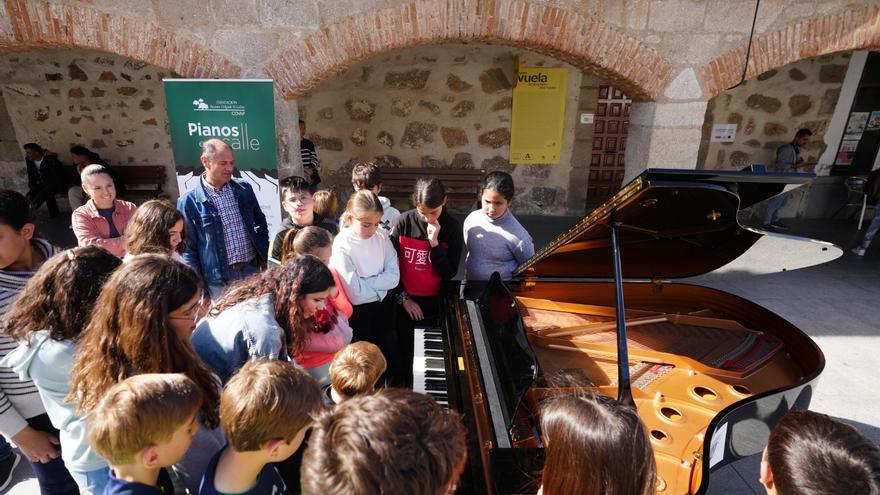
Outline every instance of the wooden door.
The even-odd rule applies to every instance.
[[[608,199],[620,189],[624,175],[624,160],[628,129],[628,122],[631,100],[618,89],[607,85],[602,85],[599,90],[598,103],[594,121],[594,130],[590,163],[588,176],[586,206],[589,211]]]

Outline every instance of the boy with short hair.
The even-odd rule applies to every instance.
[[[369,342],[361,341],[350,344],[338,351],[331,364],[329,370],[331,385],[327,388],[324,400],[326,406],[331,407],[353,397],[374,392],[376,384],[387,368],[387,362],[379,347]]]
[[[785,415],[772,430],[767,446],[764,451],[760,469],[760,480],[769,495],[809,495],[880,494],[880,449],[852,426],[833,419],[826,415],[808,411],[792,411]]]
[[[314,210],[314,199],[308,183],[303,177],[291,176],[279,181],[282,208],[288,215],[282,222],[280,230],[270,243],[268,261],[276,265],[281,265],[283,240],[288,231],[293,228],[302,228],[313,225],[328,230],[332,236],[337,234],[338,228],[334,221],[317,214]]]
[[[88,417],[90,443],[97,453],[106,459],[110,465],[110,477],[103,495],[122,494],[129,495],[174,494],[174,488],[167,472],[163,469],[180,461],[191,445],[193,437],[200,427],[195,418],[203,400],[201,391],[191,379],[180,373],[135,375],[119,383],[110,389]]]
[[[389,198],[379,195],[382,188],[382,179],[380,169],[374,162],[359,162],[353,167],[352,174],[352,184],[355,192],[366,189],[372,191],[378,198],[383,208],[383,215],[381,219],[381,226],[388,232],[390,232],[394,224],[395,219],[401,214],[399,210],[393,207]]]
[[[200,495],[219,495],[225,493],[248,494],[281,494],[290,493],[274,463],[285,461],[298,449],[312,420],[312,415],[321,409],[321,391],[313,378],[290,363],[276,360],[253,360],[245,364],[227,384],[222,394],[220,406],[221,426],[229,442],[210,462],[202,480],[199,491]]]
[[[304,454],[302,470],[302,490],[305,495],[321,495],[329,493],[362,494],[380,493],[418,495],[444,495],[453,491],[464,466],[466,456],[465,433],[459,414],[440,407],[430,396],[403,389],[382,389],[375,394],[355,397],[327,411],[317,419],[307,448]]]

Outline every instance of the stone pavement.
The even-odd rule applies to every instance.
[[[874,441],[880,443],[880,389],[868,379],[880,369],[880,328],[872,312],[880,298],[880,242],[874,244],[863,259],[848,251],[860,238],[853,221],[790,221],[792,234],[828,241],[843,247],[843,255],[829,262],[838,252],[832,247],[827,250],[791,247],[784,236],[769,236],[738,260],[712,273],[687,281],[713,287],[745,297],[790,321],[813,338],[825,354],[826,364],[810,408],[849,422]],[[712,473],[709,494],[764,494],[758,480],[759,456],[752,456],[726,466]],[[572,217],[523,217],[519,219],[532,234],[538,246],[544,245],[580,219]],[[60,245],[70,246],[75,240],[63,217],[49,223],[42,223],[45,235]],[[16,474],[18,480],[7,493],[18,495],[28,495],[39,492],[27,463],[22,462]],[[803,268],[794,268],[815,263],[820,264]]]

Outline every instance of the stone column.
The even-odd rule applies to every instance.
[[[687,67],[675,77],[659,100],[650,102],[633,102],[630,112],[629,128],[626,151],[624,184],[648,168],[696,168],[703,124],[708,103],[698,83],[693,68]]]
[[[278,174],[279,179],[294,175],[303,175],[299,143],[300,139],[298,121],[298,105],[296,100],[284,100],[276,97],[275,104],[277,141],[276,146]]]

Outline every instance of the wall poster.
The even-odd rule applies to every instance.
[[[563,132],[567,86],[567,68],[523,68],[518,69],[513,95],[510,150],[510,163],[521,164],[555,164],[560,162]]]
[[[851,165],[859,142],[858,140],[846,140],[842,141],[834,164],[837,165]]]
[[[279,230],[281,221],[276,157],[274,91],[272,80],[173,79],[163,79],[173,154],[176,165],[178,185],[181,195],[197,186],[203,167],[200,161],[201,146],[204,141],[213,138],[221,139],[230,145],[235,155],[236,167],[235,177],[246,180],[252,186],[261,208],[266,216],[270,235]]]
[[[843,139],[848,140],[859,140],[866,127],[870,113],[871,112],[852,112],[846,127],[845,134]]]

